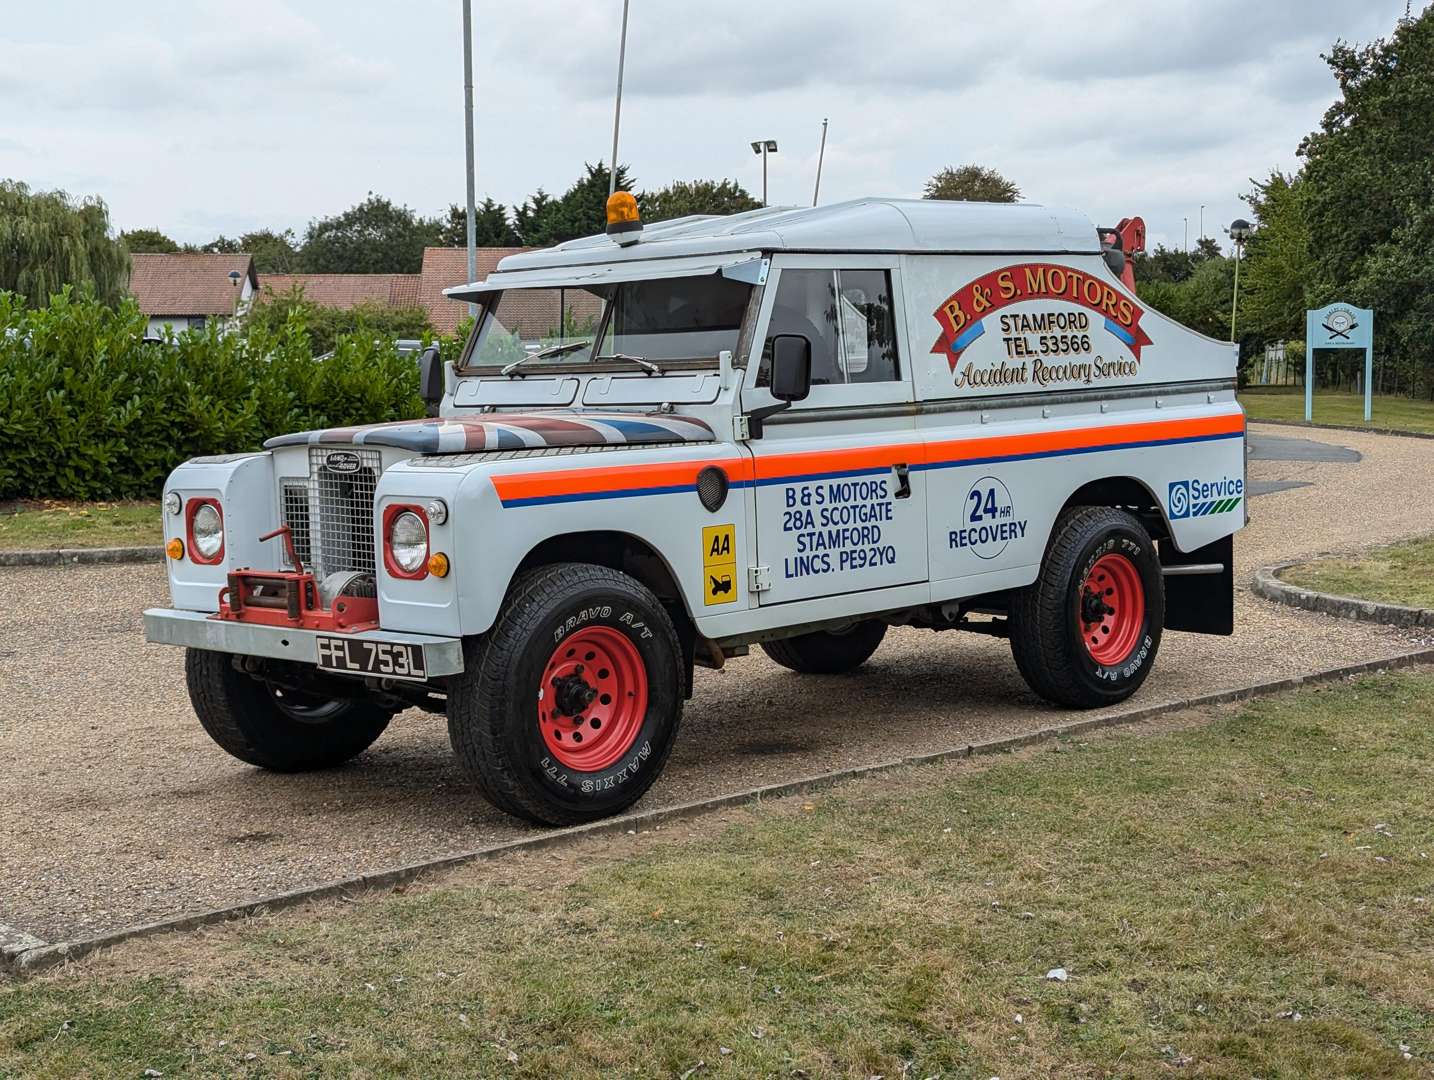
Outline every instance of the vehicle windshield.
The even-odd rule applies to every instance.
[[[585,365],[633,367],[621,357],[637,357],[665,367],[715,361],[722,350],[735,351],[753,287],[715,273],[703,276],[639,281],[582,289],[514,289],[491,295],[485,302],[462,361],[461,368],[503,368],[531,357],[521,370],[529,373],[553,365],[568,369]],[[550,349],[553,355],[534,355]]]

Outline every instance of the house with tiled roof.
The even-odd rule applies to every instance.
[[[243,315],[252,301],[260,283],[250,254],[182,253],[133,254],[129,289],[148,319],[148,334],[159,336],[167,326],[176,331],[202,328],[214,320],[225,322]]]
[[[540,290],[525,291],[505,299],[503,309],[509,329],[528,342],[536,341],[558,329],[565,318],[580,325],[595,320],[601,314],[602,302],[582,290]],[[429,313],[431,323],[437,333],[451,336],[468,313],[468,303],[444,297],[443,290],[469,282],[465,248],[425,248],[419,287],[419,302]],[[495,271],[502,258],[534,249],[517,247],[476,248],[475,280],[482,280]]]
[[[264,274],[261,279],[261,292],[265,295],[281,296],[297,288],[301,290],[306,300],[321,307],[350,310],[361,305],[401,308],[418,306],[420,274],[325,274]]]
[[[427,310],[435,332],[441,335],[452,335],[468,314],[468,303],[450,300],[443,295],[443,290],[470,282],[467,271],[467,253],[465,248],[427,247],[424,252],[418,290],[419,303]],[[482,247],[475,250],[475,280],[482,280],[494,271],[501,258],[532,249],[519,247]]]

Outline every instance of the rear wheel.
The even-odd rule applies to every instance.
[[[1010,641],[1017,666],[1032,690],[1053,703],[1080,709],[1119,703],[1132,695],[1147,678],[1158,650],[1164,619],[1163,575],[1153,542],[1139,521],[1126,512],[1102,507],[1085,507],[1069,512],[1057,522],[1037,581],[1013,594],[1010,610]]]
[[[241,761],[277,772],[300,772],[337,766],[367,749],[387,729],[392,713],[367,702],[330,699],[280,688],[236,670],[231,654],[190,648],[186,655],[186,680],[193,708],[203,728],[222,749]]]
[[[887,628],[885,623],[868,619],[838,631],[819,631],[761,644],[762,648],[773,661],[789,669],[804,674],[837,674],[852,671],[868,660],[882,642]]]
[[[482,794],[504,811],[542,824],[569,825],[617,814],[637,801],[657,778],[675,741],[682,708],[684,676],[682,653],[672,622],[656,597],[638,581],[609,568],[585,564],[558,564],[533,570],[517,581],[490,631],[465,643],[465,671],[448,683],[449,730],[454,750]]]

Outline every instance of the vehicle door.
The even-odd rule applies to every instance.
[[[776,604],[922,582],[927,579],[925,474],[919,470],[920,444],[912,414],[913,387],[897,260],[895,257],[778,256],[765,292],[754,361],[748,365],[746,399],[771,399],[762,388],[769,385],[773,337],[784,334],[805,336],[811,344],[812,382],[809,396],[761,422],[761,437],[753,439],[758,562],[770,580],[770,588],[757,593],[760,604]]]

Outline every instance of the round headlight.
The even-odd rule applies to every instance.
[[[164,504],[166,511],[172,515],[178,515],[181,509],[182,501],[178,492],[174,491],[169,491],[164,498]]]
[[[406,574],[417,573],[424,565],[428,556],[428,543],[427,530],[422,518],[414,512],[406,511],[394,517],[390,528],[389,545],[395,565]]]
[[[217,507],[211,503],[204,503],[196,510],[192,523],[192,534],[194,546],[199,555],[206,559],[214,559],[223,548],[223,532],[222,519]]]

